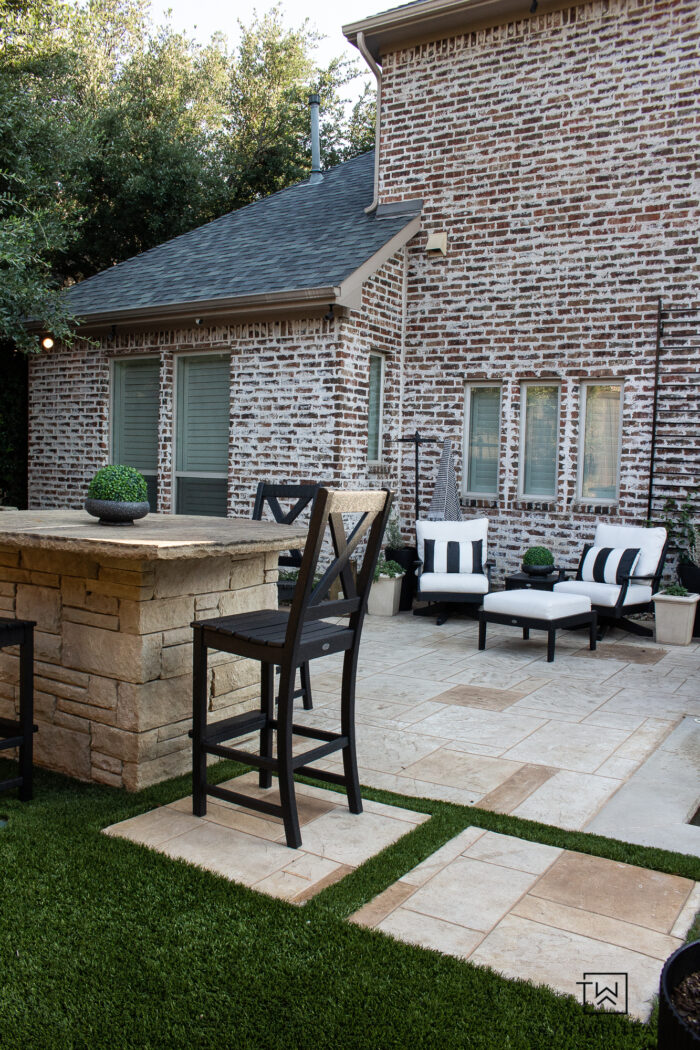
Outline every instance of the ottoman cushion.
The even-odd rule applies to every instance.
[[[592,611],[590,598],[580,595],[557,593],[527,589],[511,590],[484,595],[483,608],[485,612],[524,617],[552,621]]]

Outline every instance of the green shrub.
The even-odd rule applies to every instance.
[[[554,565],[554,558],[551,552],[547,548],[540,546],[536,546],[528,549],[525,553],[522,560],[524,565],[534,566]]]
[[[90,483],[88,490],[88,498],[116,502],[147,502],[147,486],[144,478],[134,467],[119,465],[109,465],[99,470]]]
[[[404,570],[398,563],[392,560],[387,561],[381,556],[375,568],[373,578],[376,582],[381,576],[395,578],[404,575]]]
[[[677,583],[673,583],[665,588],[662,593],[671,596],[683,597],[688,596],[689,593],[686,587]]]

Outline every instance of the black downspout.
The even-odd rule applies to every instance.
[[[663,336],[663,300],[659,296],[657,310],[657,320],[653,398],[652,415],[652,424],[647,512],[647,519],[651,524],[652,516],[653,490],[654,481],[657,425],[661,342]]]

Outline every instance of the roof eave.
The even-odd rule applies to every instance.
[[[356,47],[358,34],[363,33],[370,52],[377,62],[387,53],[420,43],[447,38],[463,32],[500,24],[531,16],[531,0],[423,0],[423,2],[396,8],[344,26],[342,30],[347,39]],[[536,15],[581,3],[584,0],[539,0]]]

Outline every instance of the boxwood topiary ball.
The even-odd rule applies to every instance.
[[[112,465],[99,469],[90,483],[88,490],[88,499],[100,500],[114,502],[132,502],[139,503],[147,501],[147,485],[144,477],[133,467],[121,465]]]

